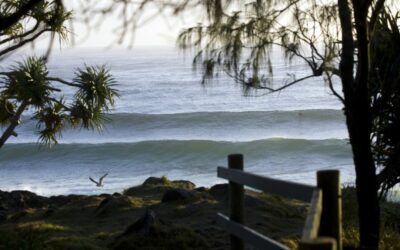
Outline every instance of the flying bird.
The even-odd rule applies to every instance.
[[[96,184],[97,187],[102,187],[103,185],[103,180],[108,174],[107,172],[106,174],[99,178],[99,181],[95,181],[92,177],[89,177],[90,181],[91,181]]]

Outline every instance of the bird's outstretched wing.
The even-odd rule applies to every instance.
[[[102,183],[103,179],[109,174],[107,173],[105,174],[101,177],[100,176],[99,182]]]
[[[90,180],[97,185],[99,185],[99,183],[91,178],[90,176],[89,178]]]

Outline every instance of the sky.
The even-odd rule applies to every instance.
[[[184,24],[175,18],[169,22],[160,17],[157,17],[141,26],[134,32],[134,45],[139,46],[174,46],[179,32],[184,26]],[[107,47],[114,43],[118,40],[118,36],[116,29],[119,25],[114,18],[114,20],[106,20],[101,27],[92,30],[88,30],[82,25],[77,24],[74,28],[76,47]],[[130,44],[130,34],[129,34],[122,45],[127,46]],[[88,36],[88,32],[90,32]]]
[[[129,35],[121,45],[117,44],[118,37],[117,30],[123,20],[121,9],[118,9],[111,14],[107,14],[106,18],[102,19],[101,26],[94,25],[89,29],[81,22],[75,20],[83,19],[79,12],[82,8],[78,1],[65,1],[66,7],[72,11],[75,18],[72,26],[68,23],[68,28],[71,32],[70,34],[74,37],[72,41],[61,43],[61,48],[65,48],[73,46],[75,48],[107,48],[111,46],[116,47],[122,46],[127,48],[129,45],[138,46],[163,46],[174,47],[178,36],[182,29],[194,26],[205,20],[203,9],[199,8],[193,8],[186,11],[178,16],[174,16],[166,12],[162,14],[158,13],[158,8],[155,6],[150,6],[142,12],[143,16],[138,23],[140,23],[144,20],[148,20],[146,23],[139,25],[135,31],[134,39],[133,45]],[[91,10],[104,7],[111,2],[108,0],[93,0],[93,6],[90,6]],[[42,38],[36,42],[35,46],[40,49],[49,47],[49,36]],[[53,47],[60,48],[60,42],[56,42]],[[147,18],[155,14],[158,14],[149,20]]]
[[[143,17],[139,21],[139,25],[134,34],[134,46],[166,46],[171,47],[175,46],[177,37],[182,29],[195,25],[203,18],[194,11],[189,12],[184,15],[178,17],[166,14],[164,15],[156,15],[155,17],[149,18],[151,16],[156,12],[154,8],[145,11]],[[74,47],[82,48],[80,47],[107,47],[111,45],[116,46],[116,42],[118,39],[118,35],[117,31],[123,19],[119,13],[115,13],[112,15],[108,15],[102,22],[100,26],[94,27],[87,29],[82,23],[75,21],[71,30],[75,41]],[[131,37],[132,33],[129,33],[122,45],[126,47],[130,45]],[[64,44],[63,47],[67,47],[71,44]],[[143,20],[148,20],[143,24]]]

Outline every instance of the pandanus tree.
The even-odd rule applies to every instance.
[[[118,91],[114,89],[115,83],[112,77],[108,71],[104,66],[96,67],[85,66],[84,70],[79,68],[75,74],[75,78],[71,82],[55,77],[51,77],[47,69],[45,60],[42,58],[28,57],[24,62],[20,63],[10,69],[10,71],[1,73],[3,77],[0,81],[0,123],[6,127],[0,139],[0,146],[1,148],[10,136],[16,136],[15,128],[20,124],[22,113],[29,109],[33,111],[31,118],[37,122],[37,127],[40,140],[48,144],[57,143],[57,139],[61,134],[62,130],[67,127],[81,127],[89,129],[102,129],[102,124],[105,120],[104,113],[110,110],[114,103],[114,98],[118,96]],[[57,88],[54,83],[76,89],[74,96],[68,100],[62,95],[62,88]]]
[[[55,76],[51,76],[47,68],[47,59],[54,41],[57,36],[60,42],[66,41],[69,37],[69,32],[66,23],[71,21],[72,13],[64,7],[62,1],[34,0],[6,0],[0,2],[0,61],[4,62],[6,57],[10,57],[14,52],[28,44],[31,44],[41,37],[50,37],[50,46],[43,57],[27,57],[24,61],[12,66],[0,73],[0,127],[0,148],[12,136],[17,136],[16,129],[21,123],[21,118],[24,113],[29,112],[30,119],[37,121],[37,130],[39,141],[49,145],[57,142],[63,130],[68,127],[72,128],[101,129],[105,120],[104,113],[110,111],[118,94],[115,88],[115,82],[108,69],[104,66],[85,66],[76,70],[74,79],[69,81]],[[65,88],[75,89],[74,96],[64,97]]]

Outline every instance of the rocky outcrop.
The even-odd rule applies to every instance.
[[[14,212],[23,210],[29,208],[42,208],[48,206],[48,198],[46,197],[40,196],[28,191],[16,191],[6,192],[0,191],[0,204],[1,210],[5,210]]]
[[[116,196],[112,195],[114,196],[109,196],[103,199],[101,203],[97,207],[95,212],[96,216],[106,216],[111,215],[115,213],[119,213],[117,212],[122,209],[131,207],[131,202],[128,196]]]
[[[155,225],[162,222],[159,221],[156,217],[156,216],[155,212],[149,209],[146,209],[145,213],[138,220],[128,227],[126,229],[124,232],[120,237],[123,237],[127,235],[133,234],[138,234],[142,236],[146,236],[150,234],[151,232],[151,228]]]
[[[161,201],[163,203],[176,201],[181,200],[185,200],[194,196],[193,192],[191,192],[187,190],[177,188],[179,189],[172,189],[165,191]]]
[[[189,181],[181,180],[169,180],[168,178],[164,177],[149,177],[144,181],[142,185],[134,187],[127,189],[123,192],[124,195],[133,196],[139,196],[143,194],[144,193],[163,192],[167,190],[174,189],[194,190],[196,188],[195,184]]]
[[[142,186],[152,186],[167,185],[169,181],[166,177],[149,177],[143,182]]]
[[[195,184],[189,181],[183,180],[170,180],[167,178],[163,176],[164,177],[150,177],[145,180],[142,185],[142,187],[157,186],[161,186],[173,188],[179,188],[183,189],[192,190],[196,187]]]
[[[72,201],[73,198],[69,196],[61,195],[57,196],[52,196],[49,198],[52,205],[57,207],[66,205],[67,204]]]
[[[212,196],[217,197],[224,197],[228,198],[228,184],[217,184],[213,186],[209,189],[209,192]]]

